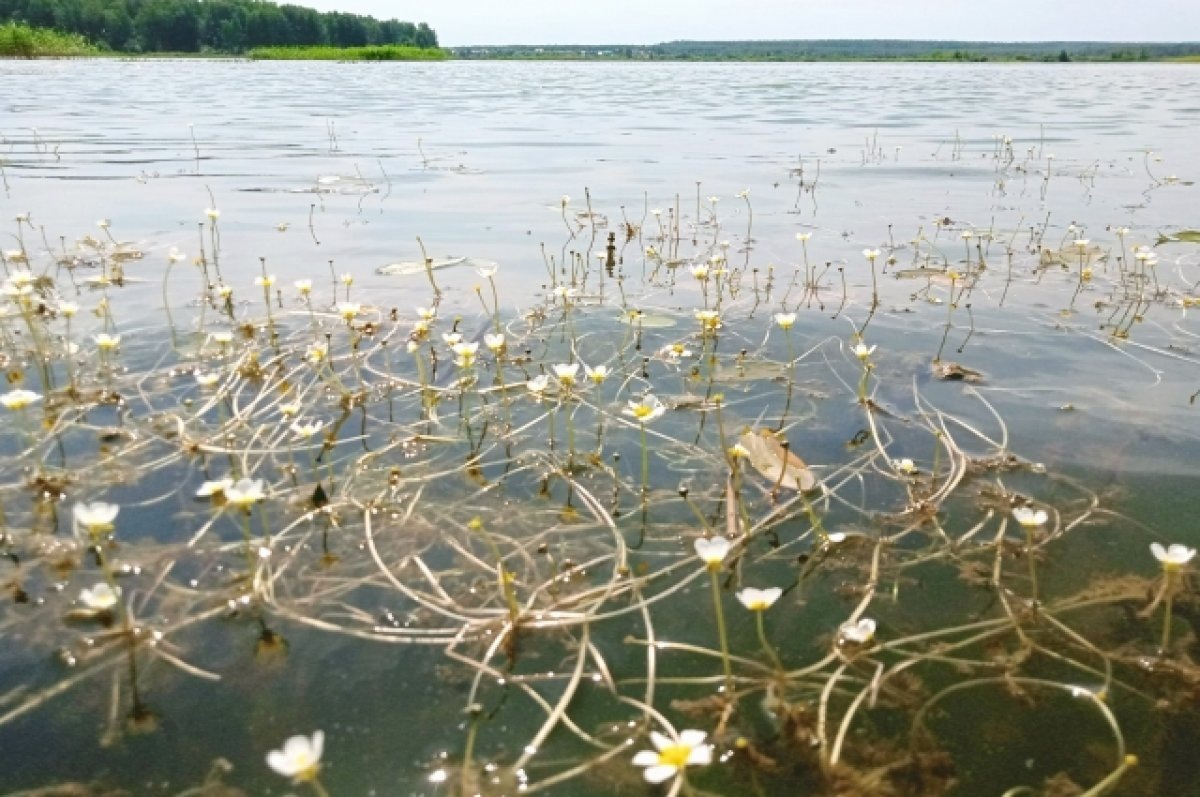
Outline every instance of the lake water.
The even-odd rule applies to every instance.
[[[816,794],[996,794],[1122,776],[1115,794],[1200,794],[1194,765],[1197,601],[1185,576],[1165,596],[1150,542],[1197,544],[1196,462],[1200,461],[1196,302],[1200,265],[1197,200],[1200,71],[1189,65],[440,63],[357,64],[91,60],[0,63],[0,243],[7,271],[45,275],[36,305],[13,295],[1,320],[9,379],[48,398],[3,417],[0,473],[12,600],[0,606],[0,791],[76,782],[94,793],[179,794],[211,777],[247,794],[312,792],[267,770],[263,756],[292,734],[326,731],[324,785],[332,795],[642,793],[650,788],[629,760],[665,722],[709,732],[721,763],[687,770],[690,782],[711,793]],[[71,505],[95,499],[121,504],[114,544],[102,553],[128,604],[109,627],[81,615],[79,592],[104,575],[98,556],[72,540]],[[806,500],[767,481],[757,448],[733,478],[739,498],[727,505],[728,448],[746,428],[780,427],[823,485]],[[696,535],[726,530],[742,557],[721,575],[739,698],[736,713],[720,717],[722,670],[707,574],[691,550]],[[192,498],[203,481],[228,475],[266,478],[269,497],[245,513]],[[734,591],[744,585],[790,588],[763,618],[787,674],[778,673]],[[605,384],[558,385],[538,402],[517,384],[574,360],[614,371]],[[510,341],[502,370],[485,348],[463,369],[439,336],[453,326],[472,340],[503,327]],[[671,408],[642,433],[622,409],[651,390]],[[838,625],[865,613],[880,624],[866,647],[838,637]],[[1051,514],[1028,538],[1008,516],[1025,500]],[[432,278],[440,292],[434,334],[412,336],[416,307],[433,302]],[[289,401],[324,429],[312,438],[290,432]],[[1158,651],[1165,602],[1176,612],[1167,655]],[[720,308],[721,328],[701,333],[693,313]],[[101,351],[92,334],[121,334],[120,352]],[[195,372],[218,374],[216,393],[197,386]],[[772,322],[783,309],[798,313],[790,331]],[[1127,751],[1143,765],[1112,774]],[[493,284],[473,266],[499,263]],[[293,284],[314,280],[309,305]],[[82,306],[66,326],[62,300]],[[943,380],[934,364],[966,368]]]

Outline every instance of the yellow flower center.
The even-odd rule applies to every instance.
[[[646,405],[636,405],[633,409],[635,417],[640,420],[648,417],[652,414],[653,408]]]
[[[669,746],[659,751],[659,765],[665,765],[680,768],[685,766],[691,754],[691,747],[680,744]]]

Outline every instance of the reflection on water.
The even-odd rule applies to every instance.
[[[106,61],[0,63],[0,156],[6,286],[0,335],[11,384],[40,394],[28,406],[12,397],[0,435],[6,602],[0,605],[0,747],[15,754],[0,786],[17,790],[73,781],[77,793],[286,793],[263,759],[292,734],[326,731],[324,784],[332,794],[638,793],[647,786],[631,759],[652,729],[704,729],[720,762],[687,775],[710,793],[962,794],[1017,788],[1055,795],[1120,779],[1121,794],[1190,793],[1196,602],[1187,574],[1159,572],[1149,542],[1195,543],[1190,481],[1200,450],[1195,417],[1197,244],[1157,236],[1196,228],[1194,190],[1195,71],[1176,66],[982,65],[318,64]],[[79,523],[71,508],[84,500],[118,503],[115,531]],[[733,596],[742,587],[783,587],[780,601],[756,617]],[[733,553],[709,572],[693,553],[698,536],[727,537]],[[80,595],[97,584],[121,587],[119,604],[96,608]],[[1010,510],[1025,504],[1047,512],[1046,524],[1022,530]],[[238,499],[241,478],[263,479],[263,498]]]

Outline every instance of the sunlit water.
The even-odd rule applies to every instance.
[[[692,312],[703,300],[689,267],[723,251],[742,281],[720,344],[727,358],[744,348],[772,363],[741,375],[731,359],[721,380],[733,427],[780,416],[788,350],[769,322],[807,250],[822,290],[798,310],[791,444],[824,475],[860,456],[863,409],[854,402],[859,372],[850,337],[866,322],[878,407],[894,414],[895,451],[933,468],[933,437],[919,432],[921,413],[943,412],[982,432],[971,453],[1011,452],[1034,468],[985,476],[968,497],[1003,484],[1078,517],[1093,494],[1103,511],[1041,559],[1043,591],[1069,596],[1097,573],[1154,575],[1149,541],[1197,543],[1194,472],[1200,451],[1196,325],[1185,302],[1200,276],[1195,242],[1157,246],[1159,294],[1122,316],[1120,269],[1131,267],[1133,247],[1200,224],[1196,195],[1200,73],[1187,66],[1026,65],[322,64],[103,60],[0,63],[0,249],[18,245],[16,215],[30,214],[22,236],[36,271],[107,218],[113,236],[144,251],[113,300],[127,363],[136,371],[188,361],[168,354],[163,282],[169,248],[212,254],[205,208],[220,208],[220,266],[243,318],[261,315],[260,258],[303,326],[292,282],[309,277],[327,306],[331,270],[354,274],[353,298],[407,320],[431,297],[424,273],[385,276],[376,269],[429,257],[498,262],[497,288],[506,320],[540,304],[576,256],[590,267],[578,333],[583,359],[615,357],[623,335],[618,284],[598,274],[608,232],[614,232],[628,303],[673,326],[645,328],[644,354],[694,335]],[[384,644],[332,632],[430,621],[380,584],[339,591],[374,568],[361,543],[361,524],[348,517],[342,568],[300,561],[279,603],[326,624],[305,627],[281,611],[272,626],[288,640],[287,656],[255,656],[258,624],[233,615],[173,633],[174,653],[220,681],[184,674],[156,660],[143,686],[160,728],[146,736],[111,732],[119,662],[0,726],[1,785],[16,790],[68,779],[122,787],[139,794],[175,794],[202,781],[217,757],[233,763],[225,782],[250,794],[287,792],[287,782],[265,769],[262,756],[289,735],[323,727],[328,737],[324,781],[333,795],[458,794],[454,774],[473,715],[465,712],[473,675],[432,645]],[[1111,744],[1096,712],[1049,693],[1027,714],[999,688],[985,697],[956,692],[925,720],[959,762],[960,794],[989,794],[1064,772],[1092,784],[1111,768]],[[221,608],[221,576],[196,556],[157,554],[194,536],[209,513],[193,502],[197,465],[146,467],[70,495],[61,518],[36,520],[69,537],[69,500],[102,497],[123,504],[119,536],[155,562],[152,578],[207,597],[150,604],[160,627]],[[465,447],[410,449],[395,464],[429,477],[430,515],[390,532],[437,535],[440,522],[466,523],[475,513],[500,530],[558,522],[563,494],[539,499],[538,470],[484,465],[482,476],[507,488],[475,493],[433,476],[462,469]],[[87,630],[30,628],[33,609],[16,604],[0,609],[0,714],[79,672],[60,656]],[[1195,722],[1152,714],[1153,684],[1117,692],[1129,749],[1153,764],[1128,776],[1123,794],[1198,793],[1175,737],[1196,741]],[[987,591],[966,591],[944,564],[914,567],[890,585],[900,609],[872,609],[892,636],[945,625],[997,611]],[[791,667],[818,659],[853,604],[844,589],[862,575],[850,565],[820,577],[767,620]],[[686,527],[690,512],[672,493],[681,482],[719,507],[724,483],[680,441],[721,442],[692,416],[668,418],[652,464],[665,528]],[[529,700],[494,687],[485,692],[474,763],[512,764],[546,715]],[[443,320],[460,313],[469,338],[489,328],[490,287],[468,264],[436,270]],[[714,647],[706,581],[698,579],[655,618],[657,637]],[[639,613],[594,631],[624,694],[644,698],[645,655],[621,640],[646,634]],[[831,511],[831,527],[873,536],[881,512],[903,508],[902,490],[845,487],[863,513]],[[634,748],[548,793],[641,793],[640,773],[627,765]],[[576,662],[578,632],[527,643],[521,669],[551,684]],[[590,674],[569,715],[611,745],[622,739],[612,722],[641,715],[589,693]],[[559,731],[526,771],[533,785],[598,753]],[[184,336],[197,324],[198,269],[176,264],[165,292]],[[914,268],[977,269],[981,253],[988,264],[943,339],[951,282],[914,274]],[[755,561],[757,582],[784,585],[795,577],[799,518],[789,521],[781,554]],[[63,575],[26,584],[34,603],[66,604],[90,578]],[[685,560],[691,545],[669,534],[632,560],[636,573]],[[163,375],[140,386],[145,407],[174,412],[187,392]],[[674,273],[645,253],[677,214],[681,233]],[[938,354],[983,374],[974,385],[935,379],[929,365]],[[663,397],[703,393],[680,366],[651,381]],[[495,589],[443,549],[450,589]],[[639,439],[627,430],[608,444],[636,485]],[[708,695],[715,683],[698,690],[666,685],[656,705],[684,727],[712,727],[671,712],[670,698]],[[100,445],[92,431],[63,434],[64,451],[94,464]],[[561,362],[568,349],[559,331],[529,340],[533,358]],[[962,535],[981,517],[965,499],[942,515],[945,528]],[[717,659],[661,661],[668,675],[715,676]],[[712,791],[739,794],[737,763],[699,775]],[[788,768],[767,778],[770,793],[794,793],[810,776]],[[553,543],[584,561],[605,544],[572,539],[569,524]],[[907,739],[907,715],[883,710],[866,725]],[[1036,675],[1093,686],[1097,675],[1048,663]],[[779,736],[764,714],[743,716],[741,728],[763,740]],[[871,316],[871,272],[862,250],[878,249],[880,308]],[[36,525],[27,497],[7,489],[7,514]],[[1073,241],[1086,238],[1091,279],[1080,286]],[[738,620],[735,649],[756,655],[754,627]],[[606,386],[614,414],[638,392]],[[19,451],[19,430],[7,415],[6,456]],[[104,406],[88,417],[93,429],[119,423]],[[1158,613],[1152,615],[1142,646],[1154,655]],[[1051,749],[1073,732],[1078,756]],[[595,444],[591,420],[576,431],[582,446]],[[1063,259],[1039,271],[1039,246]],[[167,444],[131,459],[150,463]],[[81,312],[80,336],[97,323]],[[1111,335],[1128,319],[1128,341]],[[296,514],[281,501],[274,517]]]

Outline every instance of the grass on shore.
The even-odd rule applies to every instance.
[[[345,48],[328,46],[272,47],[253,48],[248,54],[249,58],[261,60],[326,60],[349,61],[386,61],[443,60],[448,57],[446,51],[435,48],[423,48],[401,45],[380,45],[376,46],[351,47]]]
[[[0,57],[11,57],[28,58],[96,55],[99,51],[81,35],[64,33],[49,29],[31,27],[22,23],[10,22],[0,25]]]

